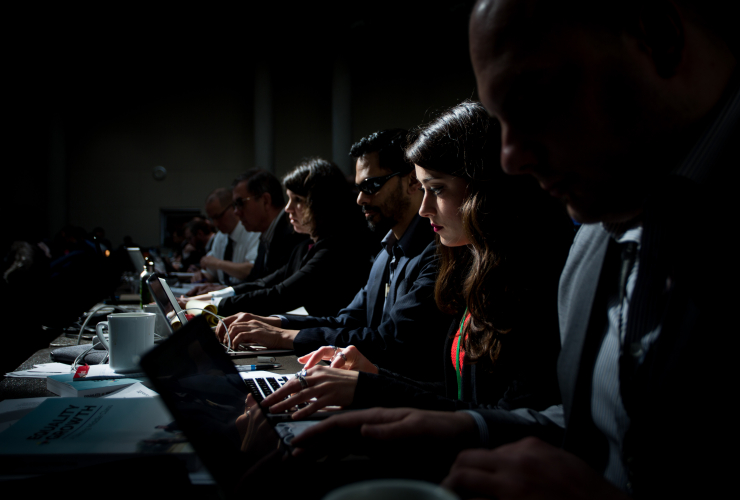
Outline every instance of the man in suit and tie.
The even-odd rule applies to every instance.
[[[256,168],[249,170],[234,180],[230,196],[234,215],[241,223],[247,233],[260,233],[257,253],[249,272],[241,280],[246,282],[254,281],[272,273],[287,263],[294,248],[308,237],[307,235],[295,233],[284,208],[285,200],[281,183],[273,174],[265,170]],[[203,285],[194,288],[187,293],[191,296],[224,290],[219,296],[224,297],[231,296],[235,293],[231,287]],[[214,211],[214,216],[219,214]]]
[[[259,251],[252,270],[245,281],[251,281],[261,278],[277,270],[287,263],[294,247],[306,239],[306,235],[294,232],[285,209],[285,200],[281,183],[274,175],[264,169],[251,169],[234,180],[232,194],[234,210],[247,231],[262,233],[260,237]]]
[[[371,229],[386,234],[372,268],[366,286],[361,289],[350,304],[335,317],[306,317],[289,315],[281,317],[260,317],[245,313],[235,316],[229,326],[229,332],[234,342],[256,342],[269,347],[294,349],[298,354],[305,354],[325,345],[345,346],[354,345],[367,357],[382,367],[423,379],[436,380],[440,375],[439,355],[450,320],[437,309],[434,298],[434,286],[437,270],[436,248],[431,227],[418,214],[423,195],[411,164],[405,160],[403,147],[406,135],[406,130],[395,129],[376,132],[354,144],[350,154],[356,158],[356,183],[360,192],[357,200]],[[221,328],[218,333],[222,338],[225,333]]]
[[[213,237],[210,251],[200,260],[201,267],[200,278],[213,283],[211,290],[221,289],[225,286],[240,283],[250,274],[258,254],[259,238],[259,233],[246,231],[232,208],[232,190],[224,188],[217,188],[210,194],[206,200],[205,210],[208,217],[219,232]]]
[[[564,404],[541,412],[525,410],[444,414],[404,410],[373,410],[326,420],[292,442],[293,446],[311,448],[330,441],[329,432],[359,427],[363,437],[407,443],[413,437],[465,447],[494,447],[461,452],[443,484],[465,497],[514,498],[711,498],[732,491],[738,423],[727,418],[736,392],[734,294],[727,291],[737,283],[733,238],[737,210],[732,198],[740,155],[740,97],[736,32],[729,9],[716,1],[633,0],[617,2],[526,0],[480,0],[473,10],[470,33],[471,53],[481,101],[501,126],[501,163],[507,174],[532,174],[544,189],[565,202],[571,216],[582,223],[560,281],[559,310],[562,345],[557,372]]]

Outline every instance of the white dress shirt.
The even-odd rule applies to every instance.
[[[214,238],[212,248],[207,255],[223,260],[225,250],[230,238],[233,242],[233,251],[232,262],[237,263],[252,262],[256,259],[258,252],[260,233],[250,232],[246,232],[240,220],[234,230],[228,235],[219,231]],[[237,284],[243,281],[228,275],[221,270],[215,270],[209,269],[208,272],[218,277],[218,282],[226,285]]]

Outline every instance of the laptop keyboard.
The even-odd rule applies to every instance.
[[[261,398],[256,398],[260,400],[260,401],[277,390],[289,380],[286,376],[280,377],[259,377],[244,379],[245,384],[249,387],[250,391],[256,396],[261,396]]]

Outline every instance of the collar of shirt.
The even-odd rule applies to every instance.
[[[285,213],[284,209],[282,209],[272,222],[266,231],[262,233],[260,237],[260,241],[264,243],[268,247],[274,235],[277,224],[279,220],[283,217]]]
[[[415,215],[399,241],[391,230],[381,241],[382,246],[391,257],[393,257],[393,250],[394,246],[398,246],[403,253],[404,254],[410,253],[409,252],[414,239],[414,234],[416,231],[419,224],[423,223],[423,218],[418,215]]]
[[[381,244],[388,254],[391,258],[393,254],[392,250],[398,241],[394,234],[392,230],[382,239]]]

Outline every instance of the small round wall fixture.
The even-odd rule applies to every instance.
[[[160,181],[165,179],[167,174],[167,170],[162,166],[156,166],[153,170],[153,176],[155,180]]]

